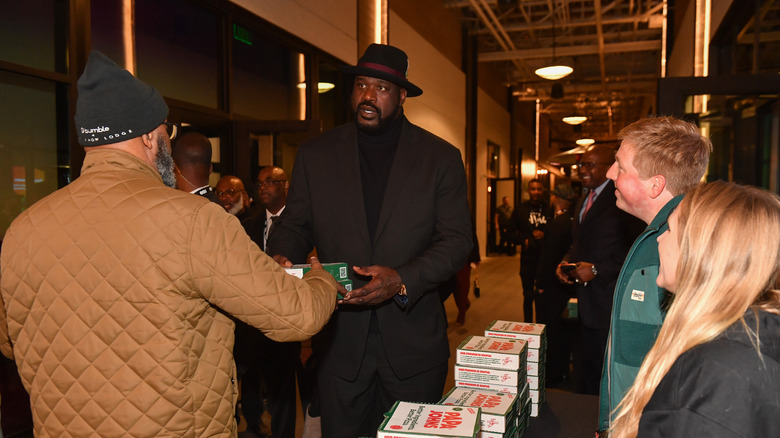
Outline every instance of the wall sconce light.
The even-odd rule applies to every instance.
[[[335,84],[327,82],[319,82],[318,85],[318,93],[321,94],[329,91],[335,87]],[[306,88],[306,84],[305,82],[301,82],[296,86],[300,89],[304,89]]]

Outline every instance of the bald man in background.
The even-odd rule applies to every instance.
[[[172,145],[172,154],[175,165],[174,172],[176,179],[176,188],[180,190],[185,191],[205,197],[213,202],[219,202],[214,190],[209,184],[209,177],[213,169],[212,162],[212,145],[206,136],[198,132],[190,131],[176,138]]]

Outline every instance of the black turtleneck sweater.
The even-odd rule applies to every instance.
[[[366,133],[358,128],[358,142],[360,169],[366,215],[370,238],[373,241],[393,160],[398,144],[405,117],[402,113],[394,119],[386,129],[378,133]]]

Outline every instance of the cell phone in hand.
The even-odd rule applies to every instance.
[[[571,263],[568,263],[560,265],[561,270],[565,275],[569,275],[569,276],[576,270],[577,266],[576,264]]]

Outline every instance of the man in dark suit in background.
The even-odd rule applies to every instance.
[[[510,229],[516,232],[517,244],[521,245],[520,273],[523,290],[523,316],[525,322],[534,322],[534,302],[536,298],[535,278],[538,267],[542,243],[547,225],[552,219],[552,209],[544,200],[545,188],[541,180],[533,179],[528,184],[529,200],[521,203],[514,211],[510,219]]]
[[[275,342],[247,324],[236,322],[236,351],[237,365],[241,382],[241,407],[249,429],[256,435],[262,436],[261,417],[263,410],[263,398],[261,389],[265,387],[265,394],[268,401],[268,411],[271,417],[271,429],[273,438],[294,438],[296,422],[296,372],[299,367],[301,346],[301,342]],[[265,251],[267,239],[274,220],[284,210],[289,184],[287,176],[283,169],[272,166],[262,168],[258,175],[256,196],[259,206],[249,220],[242,222],[253,241]],[[234,182],[236,191],[241,188],[231,176],[228,182]]]
[[[558,277],[567,284],[576,284],[582,337],[582,376],[581,392],[598,395],[602,367],[609,329],[614,289],[621,267],[633,241],[643,229],[643,223],[616,207],[614,183],[606,178],[606,173],[614,161],[614,152],[611,148],[599,145],[591,148],[582,157],[578,169],[583,188],[587,189],[580,198],[574,211],[572,247],[556,270]],[[576,264],[572,271],[566,271],[566,264]]]
[[[206,136],[193,130],[176,138],[172,145],[172,156],[175,164],[174,173],[176,177],[176,188],[180,190],[185,191],[205,197],[213,202],[219,203],[214,190],[209,184],[209,177],[212,171],[212,145]]]
[[[571,339],[562,315],[568,301],[575,293],[575,286],[561,283],[555,273],[558,264],[571,248],[573,221],[572,206],[577,197],[570,184],[557,184],[551,196],[551,202],[554,211],[553,218],[547,225],[541,249],[536,277],[537,297],[536,296],[537,322],[545,324],[548,339],[545,381],[548,387],[556,386],[568,378],[570,365]]]
[[[267,249],[267,241],[275,220],[279,217],[285,208],[287,200],[287,196],[289,188],[289,181],[286,173],[283,169],[273,166],[266,166],[259,172],[257,180],[257,199],[260,205],[265,209],[263,238],[261,247],[265,252]]]
[[[301,263],[314,246],[322,262],[348,262],[355,289],[347,295],[325,329],[313,339],[314,352],[319,359],[317,376],[324,438],[344,438],[375,435],[384,414],[396,400],[436,402],[441,398],[448,369],[449,348],[446,331],[447,321],[436,287],[455,274],[466,262],[473,241],[464,167],[459,151],[447,142],[407,121],[402,106],[406,98],[420,95],[423,91],[405,78],[408,65],[406,53],[392,46],[371,44],[355,66],[344,70],[354,76],[351,103],[356,121],[334,129],[300,147],[293,172],[287,206],[269,239],[269,252],[282,264]]]

